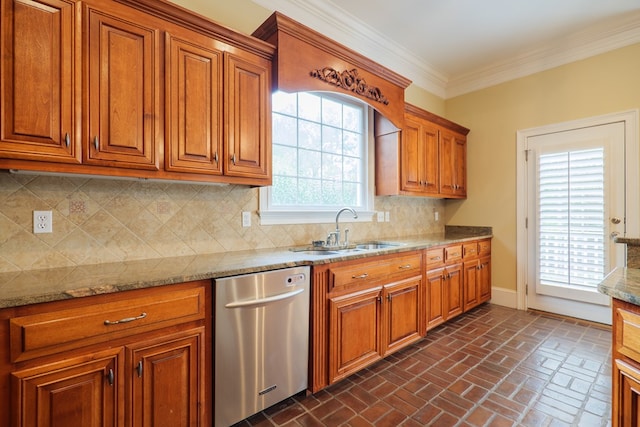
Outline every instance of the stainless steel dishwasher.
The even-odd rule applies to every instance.
[[[310,267],[296,267],[215,280],[215,338],[214,369],[215,397],[214,418],[216,427],[226,427],[252,415],[307,388],[308,364]]]

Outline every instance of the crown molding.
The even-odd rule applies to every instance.
[[[298,0],[252,0],[256,3],[270,10],[276,10],[325,35],[409,79],[417,86],[443,99],[447,99],[519,78],[640,42],[640,14],[631,14],[612,25],[610,22],[595,26],[566,38],[562,42],[525,52],[513,58],[490,65],[461,75],[451,76],[439,71],[403,47],[385,37],[382,33],[364,23],[356,17],[343,11],[338,4],[328,0],[320,1]]]
[[[352,15],[344,13],[331,1],[313,2],[306,0],[252,0],[256,3],[270,10],[278,11],[289,17],[371,59],[411,80],[416,85],[444,99],[446,87],[447,77],[419,59],[405,48],[383,36],[380,32],[367,25]]]
[[[604,53],[640,42],[640,14],[632,14],[613,28],[596,27],[576,34],[563,40],[563,44],[549,45],[524,53],[506,61],[499,62],[475,71],[451,78],[447,84],[445,100],[447,99],[547,70]]]

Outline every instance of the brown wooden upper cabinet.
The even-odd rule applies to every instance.
[[[233,31],[163,0],[90,0],[83,2],[67,0],[0,0],[2,15],[1,71],[3,84],[0,94],[0,168],[180,180],[222,182],[253,185],[269,185],[271,181],[271,62],[276,48],[268,43]]]
[[[57,0],[2,0],[0,34],[2,56],[0,66],[1,84],[0,156],[5,158],[72,163],[79,163],[81,158],[77,128],[79,110],[76,104],[76,86],[78,82],[77,72],[80,68],[78,46],[75,41],[79,19],[79,9],[74,2]]]
[[[160,112],[159,107],[159,29],[143,13],[121,5],[113,4],[108,13],[86,4],[84,16],[88,29],[84,37],[88,84],[85,99],[85,113],[88,119],[84,140],[86,144],[83,161],[88,164],[132,168],[159,169],[158,146]]]
[[[466,136],[469,130],[438,116],[408,104],[405,107],[405,126],[400,130],[394,129],[382,116],[376,115],[375,125],[376,129],[376,195],[404,195],[449,198],[466,198]]]

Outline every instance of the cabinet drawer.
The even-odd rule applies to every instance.
[[[427,265],[427,270],[439,267],[443,265],[445,260],[444,255],[444,248],[440,247],[441,248],[432,248],[427,250],[427,257],[426,261]]]
[[[622,354],[640,363],[640,314],[635,313],[622,308],[618,307],[614,313],[615,317],[614,320],[616,323],[616,335],[615,340],[618,346],[618,351]]]
[[[471,243],[467,243],[463,244],[462,255],[465,260],[477,258],[479,250],[479,246],[478,242],[473,242]]]
[[[491,252],[491,240],[487,239],[488,240],[482,240],[477,243],[478,247],[478,255],[481,256],[489,255]]]
[[[462,246],[461,244],[458,244],[454,245],[448,246],[444,248],[445,252],[445,263],[452,263],[458,261],[462,259]]]
[[[93,304],[88,296],[85,306],[74,308],[38,313],[10,319],[10,341],[12,361],[18,361],[55,353],[84,345],[108,341],[115,338],[165,327],[195,320],[205,319],[205,292],[203,287],[167,291],[157,292],[158,288],[152,289],[149,295],[137,293],[138,297],[123,299],[125,292],[116,296],[120,300]]]
[[[333,267],[330,270],[330,287],[335,290],[355,287],[360,285],[373,283],[377,281],[384,280],[388,282],[391,278],[395,279],[420,275],[422,268],[422,257],[421,253],[413,253],[409,255],[375,258],[359,263]]]

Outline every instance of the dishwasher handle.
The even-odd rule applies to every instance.
[[[225,308],[243,308],[261,305],[268,303],[282,300],[290,298],[304,292],[305,288],[301,288],[293,291],[275,295],[264,298],[235,302],[229,303],[225,305]]]

